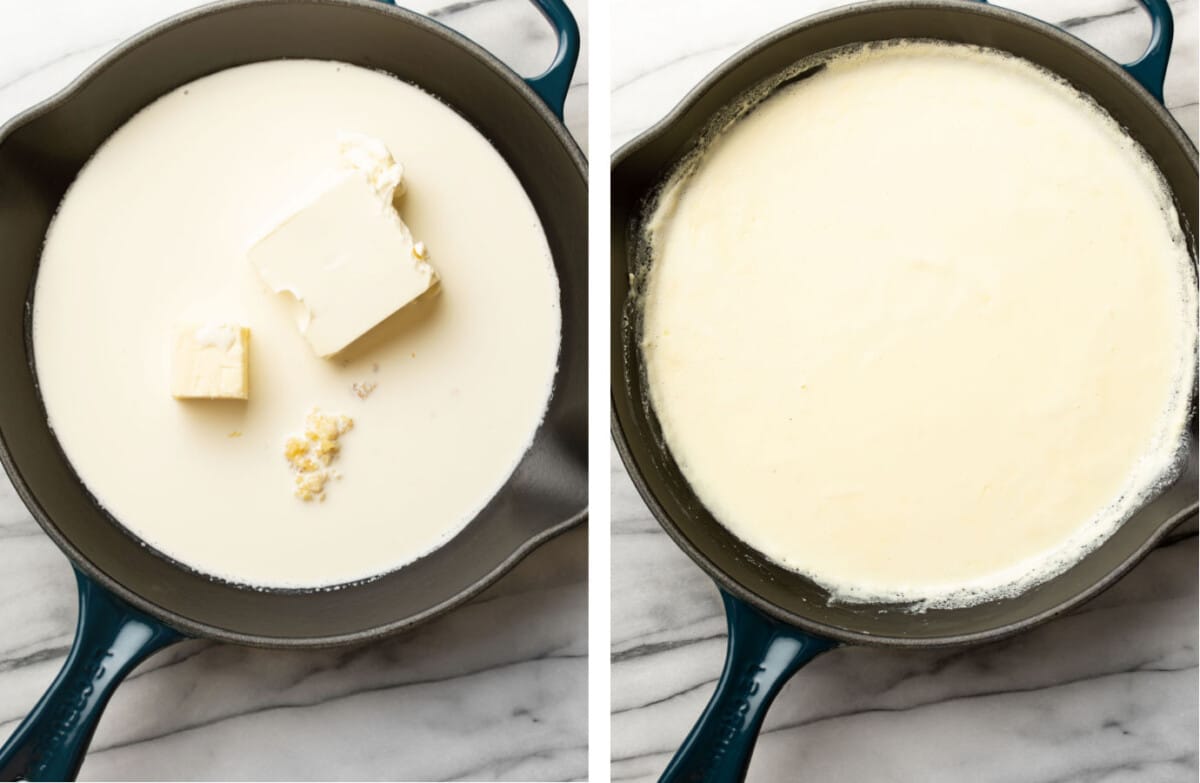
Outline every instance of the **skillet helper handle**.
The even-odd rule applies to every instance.
[[[763,720],[771,702],[788,679],[802,666],[820,654],[836,646],[834,641],[808,633],[770,617],[721,589],[729,630],[725,666],[710,702],[660,779],[660,783],[723,783],[744,780]]]
[[[559,120],[563,120],[565,101],[578,60],[580,48],[580,32],[575,19],[564,0],[532,0],[555,31],[557,39],[557,49],[554,59],[545,72],[525,80]]]
[[[63,667],[43,697],[0,750],[0,780],[72,780],[76,777],[101,715],[115,689],[132,669],[154,652],[183,638],[179,633],[165,626],[107,592],[82,573],[76,570],[79,593],[79,616],[74,642]]]
[[[1151,17],[1152,27],[1150,41],[1144,54],[1136,61],[1123,66],[1125,70],[1149,92],[1161,104],[1165,104],[1163,90],[1173,40],[1174,28],[1173,14],[1167,0],[1138,0]]]

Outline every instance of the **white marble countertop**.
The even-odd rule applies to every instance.
[[[974,649],[919,652],[845,647],[816,659],[785,687],[769,713],[750,770],[751,781],[822,780],[832,783],[921,783],[1093,781],[1156,783],[1197,780],[1197,541],[1194,533],[1153,553],[1119,584],[1075,613],[1009,641]],[[614,452],[612,456],[612,736],[613,780],[652,781],[659,775],[710,697],[724,657],[726,631],[715,585],[669,540],[646,510]],[[662,117],[710,70],[753,39],[808,13],[839,4],[828,0],[761,0],[757,3],[617,0],[613,4],[612,136],[614,149]],[[1140,54],[1150,26],[1133,0],[997,0],[1002,4],[1062,25],[1115,58],[1126,62]],[[1176,40],[1166,88],[1167,105],[1195,141],[1197,133],[1197,0],[1171,2],[1176,18]]]
[[[587,771],[587,529],[577,529],[544,546],[474,602],[411,633],[372,645],[317,652],[266,651],[202,642],[186,642],[149,659],[119,688],[100,724],[80,777],[105,780],[488,779],[565,780],[585,778]],[[35,524],[5,478],[0,478],[0,693],[0,740],[7,737],[56,674],[71,642],[76,611],[74,580],[66,559]],[[170,14],[202,3],[191,0],[110,0],[69,4],[26,0],[0,0],[0,123],[57,90],[116,43]],[[523,74],[537,73],[550,59],[554,46],[549,30],[528,0],[419,0],[403,4],[430,13],[482,44]],[[570,0],[584,34],[584,49],[567,104],[567,124],[583,146],[587,140],[587,0]]]

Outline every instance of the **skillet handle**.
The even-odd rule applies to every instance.
[[[732,782],[744,780],[757,737],[769,706],[786,681],[802,666],[818,655],[836,646],[834,641],[813,635],[769,617],[747,603],[721,590],[729,629],[725,666],[710,702],[660,779],[660,783],[700,783],[704,781]]]
[[[580,47],[580,33],[575,19],[564,0],[533,0],[543,15],[556,32],[558,46],[554,59],[545,72],[525,80],[559,119],[563,119],[565,102],[573,73],[577,64]]]
[[[116,687],[135,666],[154,652],[183,638],[180,634],[137,610],[104,590],[80,572],[76,571],[79,593],[79,616],[74,642],[62,669],[43,697],[0,750],[0,780],[72,780],[76,777],[101,715]]]
[[[1163,89],[1173,40],[1174,26],[1173,15],[1167,0],[1138,0],[1151,16],[1152,27],[1151,36],[1147,49],[1139,59],[1122,67],[1149,92],[1160,104],[1164,103]]]

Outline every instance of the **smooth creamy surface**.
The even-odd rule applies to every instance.
[[[643,300],[643,352],[652,401],[669,448],[701,500],[724,525],[765,555],[813,578],[842,600],[879,600],[956,605],[1019,589],[1057,573],[1105,538],[1174,460],[1194,371],[1195,285],[1179,224],[1157,172],[1108,116],[1064,85],[1021,60],[963,47],[909,43],[836,58],[820,73],[783,89],[718,136],[690,169],[669,185],[651,222],[652,257]]]
[[[188,565],[216,576],[258,585],[317,586],[356,580],[391,570],[432,550],[460,530],[503,484],[528,446],[544,412],[556,366],[560,321],[557,279],[536,212],[512,172],[486,140],[453,111],[411,85],[368,70],[325,61],[268,62],[224,71],[174,91],[144,110],[106,142],[69,191],[48,236],[35,291],[33,336],[38,378],[52,426],[77,472],[107,510],[147,543]],[[409,305],[332,359],[317,358],[296,326],[296,301],[267,289],[246,259],[249,245],[311,198],[314,184],[340,168],[338,135],[350,132],[382,140],[403,164],[408,193],[397,203],[404,220],[427,245],[442,289]],[[176,401],[169,391],[169,358],[176,322],[243,323],[253,332],[249,401]],[[336,466],[343,478],[328,484],[324,503],[306,503],[296,499],[283,445],[312,408],[353,417],[355,427],[341,438]],[[363,399],[351,387],[376,384]]]

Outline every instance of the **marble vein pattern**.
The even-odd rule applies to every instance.
[[[587,772],[587,554],[585,526],[548,543],[472,603],[413,632],[370,645],[323,651],[269,651],[195,641],[169,648],[140,666],[117,692],[101,722],[80,777],[104,780],[577,780]],[[60,668],[72,638],[76,611],[73,578],[66,560],[31,518],[5,478],[0,478],[0,624],[7,630],[0,642],[0,737],[7,738]],[[45,3],[38,0],[0,0],[0,124],[61,88],[114,45],[151,24],[200,3],[190,0],[112,0],[102,3]],[[538,73],[552,57],[554,42],[547,25],[528,0],[416,0],[407,6],[431,15],[481,44],[524,76]],[[587,136],[587,3],[570,0],[586,42],[565,108],[568,127],[583,146]]]
[[[750,769],[750,781],[823,780],[832,783],[1180,783],[1197,780],[1197,538],[1191,521],[1112,589],[1072,614],[1013,639],[985,647],[927,652],[844,647],[818,658],[786,685],[769,714]],[[726,640],[724,617],[715,585],[668,539],[647,511],[614,451],[612,455],[612,780],[655,781],[707,702],[722,666]],[[617,148],[662,118],[709,71],[754,39],[803,16],[838,5],[827,0],[761,0],[756,3],[614,0],[612,11],[612,143]],[[1149,35],[1149,21],[1135,0],[997,0],[1000,4],[1060,25],[1117,60],[1137,59]],[[1170,111],[1195,142],[1197,131],[1197,0],[1175,0],[1176,37],[1165,92]]]

